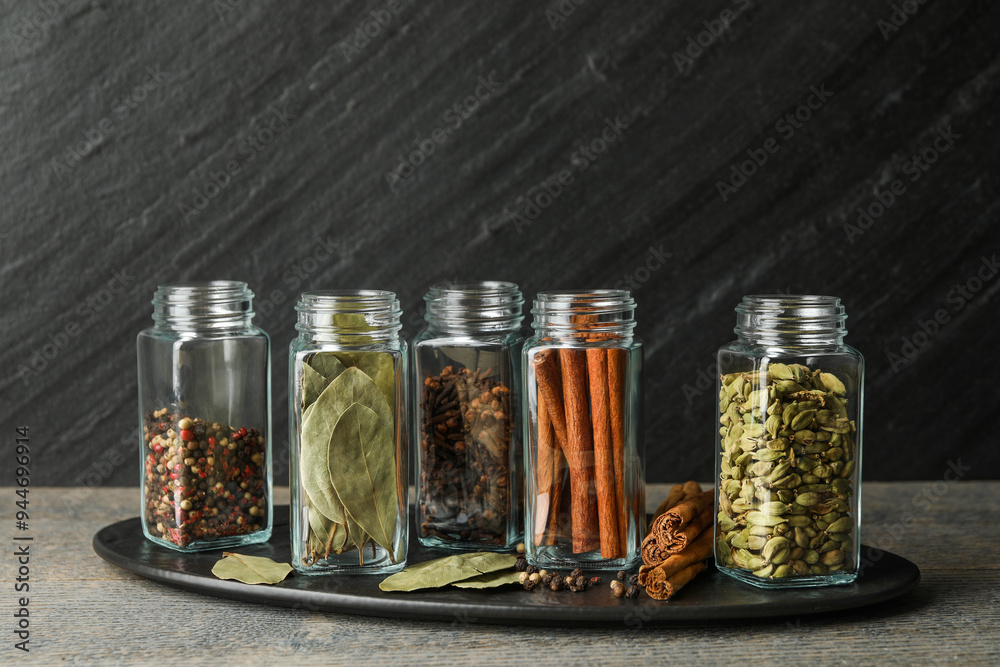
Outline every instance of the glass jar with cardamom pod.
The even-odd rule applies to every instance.
[[[641,408],[642,344],[633,334],[635,302],[627,290],[541,291],[534,302],[534,335],[525,342],[522,356],[525,387],[524,439],[526,450],[526,553],[529,563],[542,567],[627,570],[638,562],[645,523],[644,464],[640,423]]]
[[[399,336],[401,310],[394,292],[371,290],[305,291],[296,305],[298,337],[290,344],[289,367],[290,371],[291,525],[292,565],[303,574],[349,573],[368,574],[395,572],[406,565],[407,530],[406,373],[406,343]]]
[[[523,487],[519,424],[521,326],[523,298],[517,285],[507,282],[440,283],[431,287],[425,297],[427,326],[413,341],[415,415],[413,433],[417,457],[417,485],[416,518],[418,539],[426,546],[465,549],[508,549],[519,543],[522,530]]]
[[[141,442],[142,527],[147,539],[179,551],[198,551],[240,546],[269,540],[272,529],[270,416],[270,340],[264,331],[253,325],[252,292],[244,282],[215,281],[159,285],[153,299],[153,326],[137,336],[138,396]]]
[[[765,295],[745,297],[737,307],[736,339],[718,351],[718,394],[716,563],[721,572],[762,588],[802,587],[852,583],[859,573],[860,479],[864,362],[861,353],[844,343],[846,314],[838,298],[826,296]]]

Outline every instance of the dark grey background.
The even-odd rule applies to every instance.
[[[743,294],[774,291],[842,296],[850,314],[848,338],[868,359],[865,477],[871,479],[941,478],[959,458],[968,478],[998,478],[997,277],[983,266],[1000,248],[1000,156],[997,138],[1000,6],[987,2],[910,2],[906,23],[890,4],[857,0],[660,2],[406,2],[383,14],[390,2],[148,2],[39,0],[3,3],[0,13],[2,328],[3,470],[17,424],[31,426],[35,484],[135,484],[135,334],[150,324],[150,298],[158,282],[221,278],[245,279],[258,294],[259,322],[273,337],[273,395],[279,483],[286,479],[287,345],[294,333],[292,303],[303,288],[372,287],[398,291],[410,335],[419,328],[423,292],[432,281],[487,278],[517,281],[529,297],[541,289],[612,286],[628,277],[637,285],[639,332],[647,342],[646,410],[650,481],[712,477],[713,391],[705,391],[716,348],[733,338],[734,306]],[[780,148],[724,202],[716,184],[772,137]],[[451,130],[414,173],[391,188],[385,176],[439,128]],[[566,170],[573,178],[532,222],[514,223],[547,178]],[[906,191],[859,236],[845,227],[898,179]],[[906,163],[949,127],[954,141],[915,182]],[[782,119],[809,99],[811,87],[833,94],[790,137]],[[456,129],[449,111],[491,76],[500,83]],[[600,135],[607,119],[627,125],[593,162],[577,151]],[[244,143],[269,123],[276,109],[292,117],[257,149]],[[723,12],[747,6],[716,39],[706,30]],[[676,55],[700,35],[704,48],[679,72]],[[218,190],[211,183],[231,160],[242,169]],[[923,337],[920,325],[941,310],[948,320]],[[321,241],[337,246],[328,260],[313,260]],[[662,264],[647,263],[651,248],[671,255]],[[346,48],[366,26],[373,36]],[[968,284],[968,299],[950,290]]]

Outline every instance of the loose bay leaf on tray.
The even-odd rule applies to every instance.
[[[332,433],[328,453],[328,472],[334,488],[345,509],[361,528],[389,553],[393,553],[393,542],[399,509],[396,485],[395,444],[389,421],[383,419],[371,409],[360,403],[354,403],[344,411]]]
[[[216,562],[212,569],[212,574],[221,579],[234,579],[249,584],[275,584],[285,579],[292,570],[292,566],[286,563],[278,563],[268,558],[242,555],[224,551],[223,558]]]
[[[509,584],[520,584],[519,572],[515,571],[499,571],[480,575],[461,581],[453,582],[452,585],[459,588],[480,589],[484,589],[497,587]]]
[[[382,591],[411,591],[426,588],[435,588],[513,567],[517,559],[511,555],[488,552],[482,553],[465,553],[427,561],[410,566],[382,581],[379,586]]]

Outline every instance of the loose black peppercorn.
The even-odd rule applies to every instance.
[[[530,591],[534,590],[537,586],[539,582],[538,580],[533,580],[529,578],[524,581],[523,586],[526,591]]]
[[[530,565],[527,565],[525,571],[529,573],[529,574],[533,574],[539,572],[539,568],[536,566],[532,565],[528,564]]]
[[[581,569],[577,568],[573,570],[572,570],[570,574],[570,576],[575,578],[583,575],[583,573]]]
[[[633,586],[638,585],[639,581],[639,577],[638,574],[632,574],[628,579],[628,583]]]
[[[541,579],[543,585],[548,586],[551,584],[554,575],[550,573],[545,574]]]
[[[527,570],[528,566],[527,560],[523,557],[519,557],[516,561],[514,566],[515,570],[519,572],[523,572]]]
[[[616,576],[619,581],[625,581],[627,575],[625,571],[619,571]]]
[[[628,588],[626,594],[628,598],[637,598],[639,594],[640,590],[638,586],[634,585]]]

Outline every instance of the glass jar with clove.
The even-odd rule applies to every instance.
[[[523,296],[515,283],[488,281],[434,284],[425,296],[427,326],[413,341],[415,416],[413,425],[417,454],[417,485],[416,518],[418,538],[423,545],[460,549],[508,549],[520,541],[522,497],[521,453],[518,429],[521,329]]]
[[[526,401],[524,437],[527,448],[526,467],[526,555],[530,563],[542,567],[622,570],[638,563],[645,522],[644,456],[640,429],[642,344],[633,334],[635,302],[627,290],[540,292],[533,305],[535,335],[525,342],[523,353]]]

